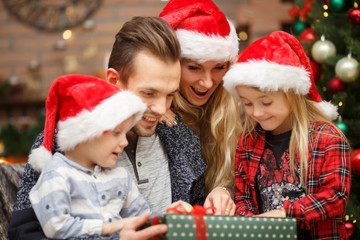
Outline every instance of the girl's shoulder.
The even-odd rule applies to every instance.
[[[336,137],[344,138],[344,136],[341,131],[335,125],[328,122],[319,121],[311,124],[310,131],[310,136],[317,136],[321,135],[323,137],[333,138]]]

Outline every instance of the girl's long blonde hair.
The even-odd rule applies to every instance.
[[[223,186],[232,188],[234,185],[234,161],[236,148],[239,136],[242,129],[240,120],[239,109],[239,102],[225,90],[221,83],[204,106],[195,106],[190,103],[179,93],[176,94],[173,101],[175,111],[181,114],[185,124],[194,130],[199,136],[205,161],[208,167],[205,176],[205,183],[206,191],[209,192],[214,188],[218,186]]]
[[[315,104],[315,102],[308,99],[305,96],[297,94],[292,91],[284,93],[286,97],[289,102],[291,109],[290,117],[290,121],[292,128],[292,132],[290,140],[289,148],[290,160],[290,167],[294,173],[295,168],[296,164],[296,158],[297,154],[300,164],[300,177],[306,182],[308,170],[309,136],[309,130],[311,130],[311,124],[317,122],[325,122],[329,124],[338,129],[336,125],[331,122],[319,109]],[[257,126],[257,122],[252,119],[246,114],[244,121],[244,131],[249,134],[253,132]],[[344,136],[339,129],[342,138],[346,140],[345,136]]]

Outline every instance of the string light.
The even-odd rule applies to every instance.
[[[343,103],[341,100],[338,104],[339,108],[340,107],[344,104]]]
[[[72,31],[70,30],[66,30],[62,33],[64,34],[62,35],[64,40],[69,40],[70,39],[72,35]]]
[[[246,41],[248,39],[248,35],[245,31],[241,31],[241,33],[240,31],[238,35],[240,39],[241,40]]]
[[[323,8],[325,11],[328,10],[329,6],[328,8],[328,5],[324,4],[323,7]]]
[[[322,89],[323,92],[326,92],[327,91],[327,87],[325,86],[323,86]]]

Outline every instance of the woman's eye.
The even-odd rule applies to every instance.
[[[222,66],[218,66],[215,68],[221,70],[225,69],[225,65],[220,65]]]
[[[198,67],[189,65],[189,67],[188,65],[189,70],[198,70],[199,68]]]
[[[150,92],[144,92],[142,93],[146,96],[151,96],[154,95]]]

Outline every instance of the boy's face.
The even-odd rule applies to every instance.
[[[180,74],[180,62],[170,63],[165,62],[145,51],[141,51],[136,55],[134,62],[134,73],[130,75],[127,84],[123,84],[120,80],[116,81],[117,86],[122,89],[127,89],[131,91],[142,99],[142,101],[146,103],[148,107],[143,116],[136,124],[132,131],[139,136],[150,136],[154,134],[158,122],[160,118],[170,107],[174,94],[179,90]],[[113,69],[109,69],[107,73],[107,80],[114,83],[114,80],[108,79],[114,76],[108,76],[111,75],[120,75]]]
[[[287,131],[291,130],[290,118],[291,108],[289,102],[286,97],[284,93],[280,91],[276,92],[262,92],[258,90],[253,88],[240,85],[236,87],[238,93],[244,108],[246,114],[259,123],[262,128],[267,131],[271,131],[271,133],[275,135],[287,132]]]
[[[76,146],[74,150],[70,151],[65,154],[69,159],[76,162],[82,166],[92,170],[93,170],[96,164],[102,167],[114,167],[117,161],[118,156],[128,144],[126,134],[130,129],[134,120],[134,116],[132,116],[124,121],[111,131],[104,132],[101,136],[79,144]]]

